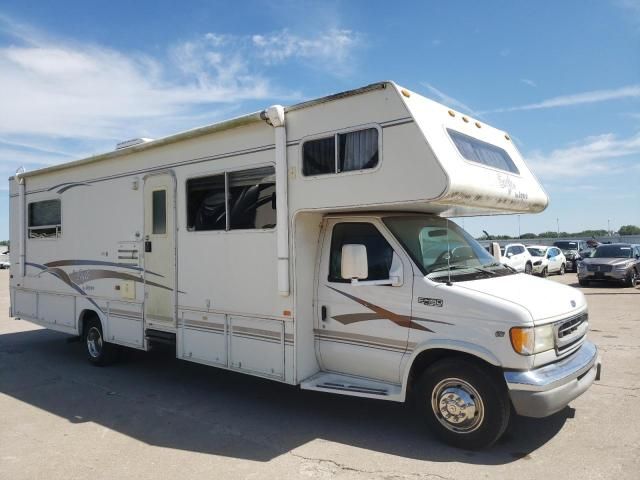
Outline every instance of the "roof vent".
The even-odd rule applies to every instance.
[[[132,139],[117,143],[116,148],[116,150],[119,150],[146,143],[150,142],[154,139],[146,138],[134,138],[136,139]]]

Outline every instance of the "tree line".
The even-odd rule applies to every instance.
[[[607,230],[601,229],[596,230],[586,230],[573,233],[561,231],[562,232],[550,231],[542,232],[538,234],[532,233],[525,233],[520,235],[520,239],[553,238],[559,237],[562,238],[606,237],[610,234]],[[640,235],[640,227],[633,225],[624,225],[616,232],[611,233],[622,236],[627,235]],[[491,235],[487,236],[486,234],[476,239],[481,240],[506,240],[516,238],[508,235]]]

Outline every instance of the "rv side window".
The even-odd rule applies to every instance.
[[[467,160],[512,173],[519,174],[519,171],[511,158],[505,150],[499,147],[453,130],[447,128],[447,131],[462,156]]]
[[[263,167],[188,180],[186,184],[187,196],[187,230],[192,231],[248,229],[262,229],[275,228],[276,221],[275,167]]]
[[[340,223],[334,226],[332,233],[328,282],[350,283],[349,279],[343,279],[341,275],[341,257],[343,244],[364,244],[367,249],[368,275],[367,280],[383,280],[388,278],[393,258],[393,249],[375,226],[369,223]]]
[[[61,236],[62,229],[61,226],[61,202],[59,198],[53,200],[49,200],[29,203],[28,208],[28,238],[57,238]]]
[[[220,230],[226,230],[225,195],[225,174],[220,174],[212,176],[187,180],[186,185],[187,207],[187,229],[191,231]]]
[[[275,174],[275,167],[260,168],[228,173],[228,199],[229,229],[263,229],[276,227]]]
[[[375,168],[379,161],[379,150],[378,131],[375,127],[367,129],[344,133],[338,133],[326,138],[306,141],[303,145],[303,175],[310,176],[328,174],[332,174],[349,171],[357,171]]]

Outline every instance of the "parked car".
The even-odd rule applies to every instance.
[[[10,267],[10,261],[0,260],[0,269],[9,269]]]
[[[577,263],[589,254],[591,250],[586,241],[582,240],[574,240],[568,241],[556,241],[553,245],[561,249],[566,259],[566,270],[569,271],[577,272]]]
[[[582,260],[578,265],[578,275],[579,283],[582,287],[588,285],[590,281],[616,281],[621,282],[630,287],[636,286],[640,280],[640,245],[621,243],[605,244],[598,246],[591,256]]]
[[[533,270],[533,263],[530,255],[524,244],[507,244],[503,249],[501,248],[502,263],[514,269],[519,272],[523,272],[527,274],[532,274]]]
[[[532,258],[533,266],[533,273],[546,277],[551,273],[556,273],[560,275],[564,275],[566,268],[566,259],[561,250],[557,247],[551,246],[534,245],[532,246],[528,246],[527,249]]]

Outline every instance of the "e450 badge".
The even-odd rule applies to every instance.
[[[424,297],[418,297],[418,303],[431,307],[443,307],[443,299]]]

